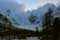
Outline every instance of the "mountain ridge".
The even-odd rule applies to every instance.
[[[43,7],[37,9],[32,11],[29,11],[29,12],[18,12],[18,10],[15,12],[15,11],[13,11],[11,9],[8,8],[10,10],[10,12],[8,12],[5,10],[2,11],[0,10],[2,12],[3,15],[7,16],[8,18],[10,18],[11,21],[11,20],[14,26],[19,27],[19,28],[25,28],[25,29],[35,30],[35,27],[40,26],[42,25],[42,20],[43,20],[44,14],[47,13],[49,8],[51,8],[52,11],[53,11],[53,14],[54,12],[57,11],[57,7],[54,4],[46,4],[46,5],[44,5]],[[37,20],[40,21],[40,24],[37,24],[35,21],[36,25],[32,24],[29,22],[28,18],[30,17],[31,14],[36,15],[38,18]],[[42,28],[40,27],[41,30]],[[7,6],[6,6],[7,7]],[[16,9],[15,9],[16,10]],[[40,25],[41,24],[41,25]],[[24,26],[25,25],[25,26]]]

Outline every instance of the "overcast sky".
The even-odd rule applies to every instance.
[[[60,1],[60,0],[0,0],[2,2],[3,1],[12,2],[16,2],[16,3],[24,5],[24,9],[25,7],[28,11],[29,8],[29,10],[36,9],[39,7],[41,7],[46,4],[49,3],[58,4]]]
[[[42,6],[48,3],[58,4],[60,1],[60,0],[15,0],[20,4],[25,4],[27,7],[27,9],[35,9],[39,7],[43,7]]]

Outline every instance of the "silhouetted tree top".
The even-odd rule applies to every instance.
[[[38,31],[38,27],[34,28],[37,30],[35,31]]]
[[[49,8],[47,13],[44,15],[50,15],[54,12]]]
[[[3,16],[1,13],[0,16]]]
[[[55,21],[54,20],[55,24],[59,24],[60,20],[58,17],[54,19],[56,20]]]
[[[57,18],[55,18],[53,25],[54,28],[56,29],[60,29],[60,20],[57,16]]]
[[[43,26],[47,26],[45,27],[50,26],[51,26],[52,21],[51,23],[53,17],[52,14],[53,12],[49,7],[48,12],[45,13],[45,16],[43,22]]]

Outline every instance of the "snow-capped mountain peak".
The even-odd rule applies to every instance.
[[[21,12],[19,10],[16,10],[19,9],[19,7],[16,9],[17,5],[15,5],[16,7],[12,9],[11,7],[12,7],[12,5],[9,6],[7,5],[6,5],[6,8],[1,6],[1,8],[2,10],[0,10],[0,12],[2,12],[3,15],[8,16],[12,22],[16,27],[19,27],[19,28],[30,29],[30,30],[35,30],[35,28],[36,26],[42,26],[40,25],[42,23],[42,20],[43,20],[44,14],[48,12],[49,8],[53,11],[53,13],[56,13],[57,12],[57,7],[54,4],[46,4],[46,5],[44,5],[43,7],[37,9],[32,11],[28,11],[28,12]],[[36,21],[34,23],[30,23],[29,18],[33,14],[33,16],[37,16],[37,18]],[[10,9],[7,11],[8,8]],[[9,7],[7,8],[7,7]],[[10,8],[11,8],[11,9]],[[6,10],[5,9],[6,9]],[[40,28],[41,28],[41,27]]]

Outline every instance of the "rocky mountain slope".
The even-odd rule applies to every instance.
[[[42,7],[35,10],[24,12],[25,11],[20,11],[22,10],[18,8],[21,7],[19,5],[12,2],[13,3],[4,2],[0,2],[0,6],[1,4],[0,9],[0,13],[4,15],[5,16],[7,16],[10,21],[11,21],[13,25],[19,28],[22,28],[31,30],[35,30],[35,27],[43,25],[42,24],[42,22],[44,18],[44,15],[47,11],[48,13],[49,7],[53,12],[53,14],[51,15],[56,16],[60,15],[60,13],[57,11],[60,11],[58,6],[57,8],[54,4],[47,4]],[[37,16],[37,18],[35,22],[34,23],[30,23],[29,18],[31,15],[36,16]],[[41,27],[38,29],[43,29]],[[12,5],[11,6],[11,4],[12,4]],[[39,23],[38,24],[38,22],[39,22]]]

